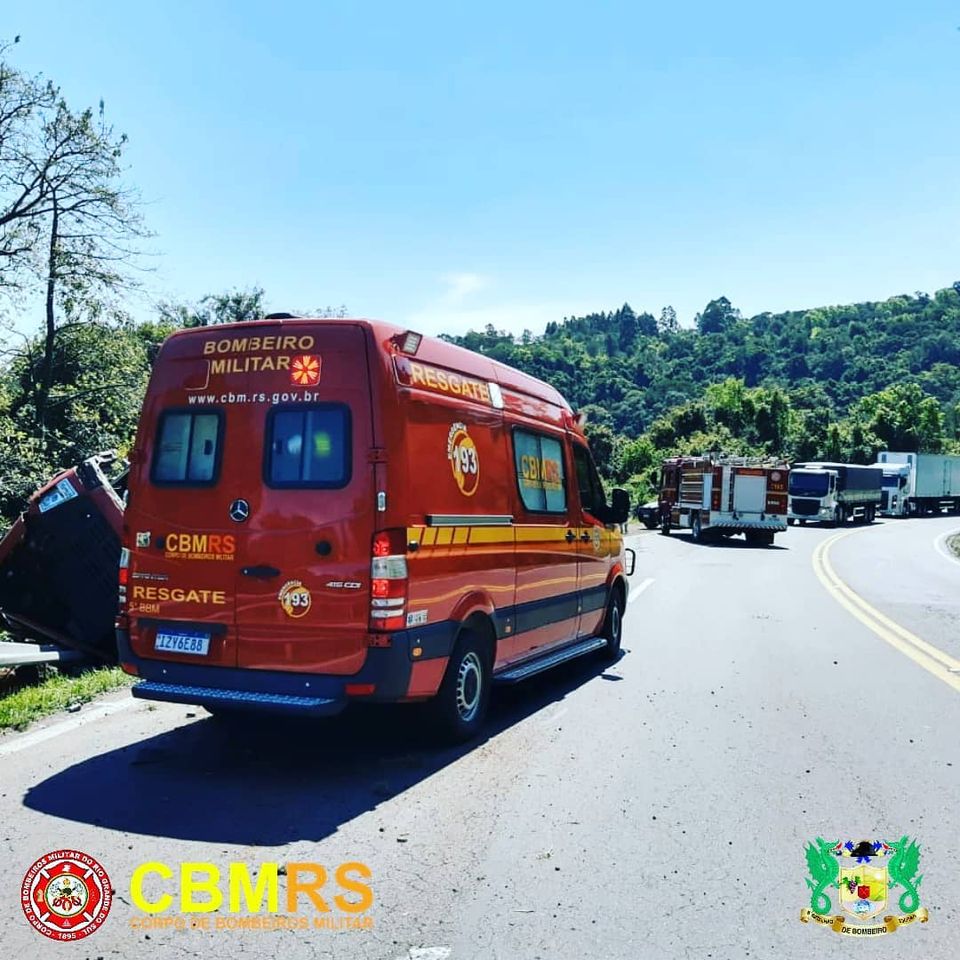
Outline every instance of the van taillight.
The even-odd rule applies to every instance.
[[[406,606],[408,582],[408,574],[406,556],[406,532],[403,528],[378,532],[374,537],[372,545],[371,574],[370,630],[385,631],[403,629],[406,624]]]
[[[118,605],[120,613],[123,613],[126,605],[127,597],[127,587],[129,579],[129,572],[130,552],[128,548],[122,548],[120,554],[120,559],[118,573]]]

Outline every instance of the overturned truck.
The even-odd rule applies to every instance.
[[[0,542],[0,608],[5,628],[18,639],[47,641],[82,653],[104,663],[117,662],[114,628],[118,590],[118,574],[126,479],[125,464],[109,451],[90,458],[58,474],[32,494],[24,511]]]

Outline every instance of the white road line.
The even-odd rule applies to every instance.
[[[86,724],[134,706],[137,702],[131,697],[89,707],[83,707],[80,712],[63,721],[30,733],[12,736],[9,742],[0,741],[0,757],[10,755],[52,739]]]
[[[401,957],[396,960],[448,960],[452,952],[451,948],[445,947],[424,947],[420,948],[410,948],[407,954]]]
[[[655,582],[655,578],[647,578],[630,591],[628,598],[628,604],[634,602],[649,586]]]
[[[935,550],[944,557],[955,563],[960,563],[960,559],[951,551],[946,542],[951,537],[960,534],[960,528],[946,532],[936,537],[933,543]]]

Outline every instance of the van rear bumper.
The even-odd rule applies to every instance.
[[[352,698],[347,693],[347,685],[373,685],[372,693],[355,699],[365,701],[395,701],[405,699],[410,683],[412,665],[408,651],[409,644],[395,638],[389,647],[369,648],[364,665],[358,673],[350,675],[311,674],[206,665],[150,659],[137,656],[131,648],[127,629],[117,629],[117,643],[120,662],[134,667],[141,681],[132,688],[133,697],[205,706],[299,715],[330,716],[341,712]]]

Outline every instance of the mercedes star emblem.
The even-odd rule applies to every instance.
[[[229,515],[232,520],[236,522],[243,522],[248,519],[250,512],[250,507],[248,502],[243,499],[236,499],[231,504],[229,508]]]

